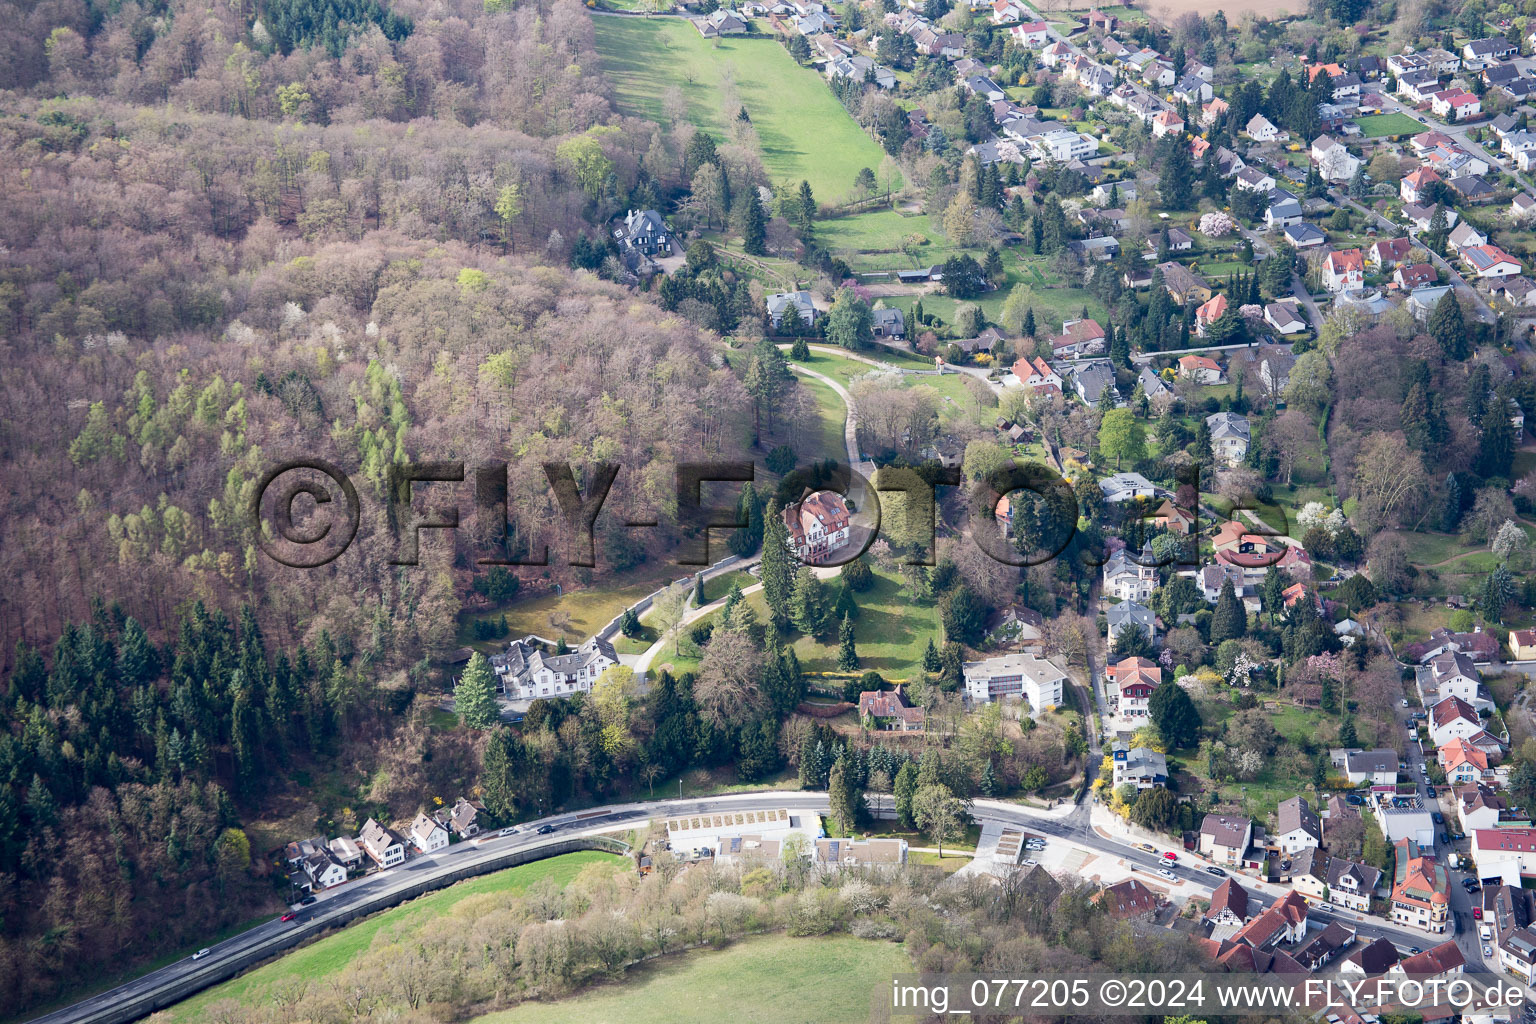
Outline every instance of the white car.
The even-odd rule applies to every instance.
[[[505,837],[517,834],[521,831],[519,827],[514,826],[502,829],[497,833],[497,837]]]
[[[1034,858],[1027,858],[1022,861],[1023,866],[1035,866],[1039,864],[1038,860]]]
[[[1484,945],[1482,948],[1482,955],[1486,958],[1491,958],[1493,955],[1492,947],[1488,945]]]
[[[1325,912],[1332,912],[1336,909],[1332,904],[1325,902],[1320,902],[1315,905],[1315,909]]]
[[[1410,706],[1410,701],[1406,698],[1402,698],[1402,706],[1406,708]]]
[[[1175,873],[1167,869],[1158,869],[1158,874],[1167,879],[1177,881],[1178,877]]]
[[[202,959],[209,955],[211,951],[209,948],[202,948],[193,954],[190,959],[194,961],[197,961]]]

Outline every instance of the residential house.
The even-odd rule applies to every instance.
[[[1423,853],[1414,839],[1396,840],[1390,918],[1395,923],[1435,934],[1446,932],[1449,907],[1449,879],[1447,871],[1431,853]]]
[[[1114,386],[1114,373],[1107,361],[1096,361],[1073,370],[1074,389],[1082,401],[1091,408],[1096,408],[1107,395],[1117,400],[1118,393]]]
[[[1113,766],[1112,783],[1116,788],[1123,784],[1129,784],[1140,790],[1165,787],[1168,779],[1167,759],[1164,753],[1143,747],[1127,748],[1123,742],[1117,741],[1114,746],[1112,757]]]
[[[1152,121],[1152,130],[1154,138],[1161,138],[1171,134],[1177,134],[1184,130],[1184,121],[1174,112],[1165,110],[1155,115]]]
[[[1346,958],[1340,968],[1340,974],[1361,974],[1371,977],[1381,976],[1400,960],[1401,956],[1395,944],[1385,937],[1378,937]]]
[[[1389,239],[1381,239],[1371,244],[1366,251],[1367,259],[1371,266],[1379,270],[1388,270],[1408,260],[1415,241],[1407,235]]]
[[[1528,985],[1536,976],[1536,932],[1528,927],[1522,927],[1506,934],[1501,932],[1498,950],[1498,965]]]
[[[1438,75],[1431,71],[1415,71],[1398,76],[1398,94],[1410,103],[1416,105],[1429,103],[1438,92],[1442,91]]]
[[[1445,227],[1449,228],[1455,225],[1459,217],[1458,213],[1452,208],[1441,204],[1432,204],[1424,205],[1410,203],[1402,205],[1401,212],[1405,221],[1415,229],[1421,231],[1433,230],[1437,215],[1443,214]]]
[[[1256,114],[1249,120],[1243,132],[1256,142],[1264,143],[1278,141],[1288,135],[1282,132],[1262,114]]]
[[[815,323],[816,312],[809,291],[800,291],[770,294],[766,297],[765,304],[770,321],[775,331],[779,330],[787,312],[798,316],[807,327]]]
[[[966,79],[961,83],[968,92],[980,96],[989,101],[1006,99],[1006,94],[1002,88],[988,77],[977,75]]]
[[[975,704],[1012,697],[1022,697],[1036,714],[1060,705],[1065,674],[1052,663],[1028,653],[1012,653],[963,664],[963,673],[966,697]]]
[[[1208,128],[1219,120],[1221,116],[1230,111],[1230,105],[1219,96],[1211,99],[1203,106],[1200,119],[1202,127]]]
[[[1095,8],[1089,11],[1086,20],[1090,30],[1102,32],[1108,34],[1116,31],[1119,23],[1116,17],[1105,13]]]
[[[451,841],[446,829],[431,817],[424,813],[418,813],[409,830],[410,839],[419,853],[428,854],[447,847]]]
[[[403,840],[392,830],[382,825],[373,818],[369,818],[359,832],[358,841],[362,848],[379,867],[386,868],[400,864],[405,860],[406,850]]]
[[[1330,292],[1337,293],[1364,287],[1364,258],[1360,249],[1350,249],[1330,252],[1324,261],[1323,268],[1323,278],[1325,286]]]
[[[905,337],[906,331],[903,310],[895,308],[880,308],[872,311],[872,334],[877,337],[898,338]]]
[[[1116,473],[1099,481],[1099,485],[1105,496],[1105,501],[1116,504],[1136,498],[1149,498],[1155,495],[1155,486],[1139,473],[1132,472]]]
[[[1114,207],[1134,201],[1138,197],[1139,191],[1136,182],[1130,180],[1114,181],[1097,184],[1089,193],[1091,199],[1098,205],[1104,207]]]
[[[1115,551],[1106,561],[1102,570],[1104,594],[1122,601],[1127,600],[1145,603],[1149,602],[1157,581],[1157,569],[1149,540],[1139,556],[1132,556],[1128,549],[1122,548]]]
[[[1510,632],[1508,640],[1512,661],[1521,661],[1536,659],[1536,629],[1517,629]]]
[[[1431,285],[1437,280],[1437,273],[1434,267],[1428,263],[1399,266],[1393,274],[1393,282],[1400,290],[1410,291],[1416,288]]]
[[[1310,153],[1311,161],[1317,166],[1319,174],[1326,182],[1349,182],[1361,165],[1361,161],[1352,155],[1344,145],[1325,133],[1312,142]],[[1358,78],[1356,84],[1356,94],[1358,94]]]
[[[1253,822],[1245,817],[1207,813],[1202,821],[1199,842],[1199,852],[1218,864],[1233,865],[1241,863],[1253,837]]]
[[[1048,28],[1047,23],[1040,21],[1019,23],[1009,29],[1009,37],[1016,46],[1031,49],[1043,48],[1048,41]]]
[[[1300,333],[1306,330],[1307,324],[1301,317],[1299,304],[1294,300],[1287,299],[1267,304],[1264,311],[1264,320],[1282,336]]]
[[[925,710],[908,704],[901,688],[888,691],[862,691],[858,697],[860,720],[868,727],[905,732],[922,732],[925,720]]]
[[[1316,972],[1330,963],[1356,941],[1357,930],[1336,920],[1330,922],[1294,954],[1296,960],[1309,971]]]
[[[1013,0],[995,0],[991,5],[991,19],[993,24],[1002,25],[1021,21],[1025,17],[1032,13],[1029,8]]]
[[[483,808],[475,803],[461,797],[450,807],[443,807],[434,813],[434,818],[446,829],[464,839],[477,835],[481,830],[477,820],[478,814]]]
[[[1199,355],[1185,355],[1178,360],[1179,369],[1178,374],[1180,378],[1192,380],[1201,385],[1219,385],[1227,383],[1227,378],[1219,363],[1207,356]],[[1221,313],[1226,311],[1224,296],[1218,295],[1199,309],[1209,311],[1212,303],[1222,300]],[[1197,310],[1197,322],[1202,314]]]
[[[1471,831],[1471,858],[1478,865],[1480,877],[1493,877],[1503,873],[1507,864],[1510,875],[1518,874],[1522,879],[1536,877],[1536,828],[1503,827]]]
[[[1107,649],[1112,652],[1115,648],[1118,639],[1126,628],[1132,627],[1142,630],[1155,644],[1156,638],[1155,618],[1151,610],[1138,602],[1124,601],[1109,606],[1106,611]]]
[[[1228,302],[1225,296],[1219,293],[1196,309],[1197,334],[1204,336],[1209,328],[1225,314],[1228,308]],[[1210,367],[1199,366],[1193,375],[1203,383],[1210,382],[1206,380],[1210,375]],[[1213,366],[1217,377],[1221,376],[1220,367],[1207,357],[1200,357]],[[1181,359],[1180,375],[1185,376],[1183,360]]]
[[[1433,691],[1436,700],[1454,695],[1471,705],[1475,710],[1491,712],[1495,706],[1482,685],[1480,675],[1471,657],[1459,651],[1445,651],[1432,658],[1426,669],[1420,669],[1420,673],[1426,675],[1432,691],[1426,686],[1426,696]]]
[[[1013,373],[1018,378],[1020,385],[1028,388],[1032,391],[1038,391],[1043,388],[1052,389],[1058,394],[1062,391],[1062,377],[1041,357],[1028,357],[1016,360],[1013,366]]]
[[[710,38],[744,34],[748,29],[747,19],[736,12],[724,9],[718,9],[710,14],[689,19],[703,37]]]
[[[1382,877],[1380,869],[1335,856],[1320,848],[1307,848],[1296,852],[1291,871],[1291,881],[1296,890],[1319,901],[1329,901],[1362,913],[1369,913],[1371,899]]]
[[[1112,916],[1122,919],[1154,914],[1159,907],[1159,899],[1148,887],[1135,878],[1130,878],[1102,889],[1093,899]]]
[[[1176,100],[1186,103],[1192,108],[1212,99],[1214,92],[1211,83],[1198,75],[1187,73],[1177,84],[1174,88],[1173,95]]]
[[[1230,412],[1219,412],[1206,417],[1205,422],[1210,432],[1212,449],[1215,455],[1231,465],[1240,464],[1246,456],[1251,439],[1250,426],[1245,416]]]
[[[1496,190],[1486,179],[1476,174],[1468,174],[1449,178],[1448,186],[1457,194],[1464,203],[1477,204],[1491,201],[1496,196]]]
[[[1305,222],[1300,222],[1286,225],[1283,230],[1283,235],[1287,243],[1298,249],[1316,248],[1325,244],[1327,240],[1326,234],[1315,226]]]
[[[328,846],[332,859],[348,870],[362,866],[363,850],[353,838],[346,836],[339,836],[329,842]]]
[[[1193,514],[1169,500],[1165,499],[1149,519],[1151,524],[1178,536],[1188,536],[1196,520]]]
[[[1431,738],[1438,748],[1458,738],[1469,738],[1483,730],[1481,721],[1473,707],[1458,697],[1449,696],[1430,707],[1428,725]]]
[[[1400,78],[1404,74],[1429,70],[1430,68],[1428,60],[1420,54],[1415,53],[1393,54],[1386,58],[1386,70],[1392,75]]]
[[[1203,277],[1182,264],[1174,261],[1169,261],[1157,265],[1157,269],[1162,275],[1165,289],[1178,303],[1203,302],[1211,298],[1212,292],[1210,285]]]
[[[1410,956],[1389,969],[1388,975],[1404,975],[1421,983],[1436,979],[1445,980],[1464,973],[1465,957],[1455,940],[1448,940],[1431,948]]]
[[[1345,778],[1353,785],[1368,784],[1374,786],[1389,786],[1396,783],[1399,771],[1399,757],[1393,749],[1382,748],[1370,750],[1351,749],[1334,751],[1333,761],[1336,767],[1342,767]]]
[[[321,849],[312,853],[304,859],[301,866],[305,876],[309,879],[312,889],[323,889],[346,882],[348,876],[347,869],[331,857],[328,850]]]
[[[1208,907],[1204,915],[1204,920],[1214,925],[1232,928],[1240,928],[1249,919],[1250,903],[1250,894],[1233,878],[1227,877],[1212,893]]]
[[[1400,197],[1404,202],[1417,204],[1426,201],[1429,187],[1433,184],[1442,180],[1439,174],[1430,168],[1420,167],[1401,179],[1399,189]]]
[[[847,545],[851,535],[851,516],[844,497],[836,492],[823,490],[812,493],[796,505],[787,506],[782,513],[788,530],[790,545],[797,558],[804,562],[811,563],[822,559]]]
[[[1458,818],[1462,832],[1470,835],[1479,830],[1497,828],[1506,824],[1514,825],[1508,802],[1504,794],[1480,782],[1475,784],[1463,786],[1455,790]],[[1526,827],[1530,826],[1529,816],[1525,816],[1518,824]]]
[[[1460,254],[1463,260],[1478,278],[1512,277],[1521,274],[1523,269],[1521,263],[1496,245],[1484,244],[1469,247]]]
[[[1105,347],[1105,331],[1093,318],[1063,322],[1062,333],[1050,339],[1054,358],[1071,359],[1104,353]]]
[[[1272,176],[1253,166],[1247,166],[1236,173],[1235,182],[1237,187],[1257,192],[1268,193],[1274,190],[1277,186],[1277,182]]]
[[[597,636],[590,638],[574,651],[562,655],[546,653],[537,638],[530,636],[510,643],[506,651],[491,658],[491,666],[497,674],[501,689],[511,700],[528,700],[551,697],[568,697],[580,692],[588,692],[607,668],[619,661],[610,641]]]
[[[1485,63],[1502,60],[1519,55],[1520,46],[1500,36],[1469,41],[1462,47],[1462,58],[1469,62],[1477,61]]]
[[[1293,889],[1245,925],[1234,937],[1235,941],[1245,942],[1257,949],[1264,949],[1280,943],[1298,943],[1306,937],[1310,906],[1301,894]],[[1202,848],[1205,834],[1202,829]]]
[[[1465,738],[1457,738],[1437,749],[1437,761],[1444,772],[1447,782],[1454,786],[1470,785],[1493,778],[1491,765],[1497,762],[1497,754],[1492,762],[1488,753],[1473,744]]]
[[[1301,203],[1294,195],[1283,189],[1275,188],[1269,193],[1268,202],[1264,216],[1265,223],[1268,230],[1282,229],[1287,226],[1300,223],[1303,218],[1303,209]]]
[[[1114,236],[1096,236],[1087,239],[1073,240],[1068,243],[1068,248],[1085,261],[1109,262],[1119,255],[1120,245]]]
[[[1437,115],[1448,119],[1458,121],[1477,116],[1481,111],[1480,99],[1475,95],[1462,89],[1447,89],[1434,94],[1431,100],[1431,107]]]
[[[878,64],[871,58],[859,55],[838,58],[827,63],[826,73],[829,80],[846,79],[856,82],[871,82],[882,90],[890,90],[896,88],[897,78],[891,69]]]
[[[1525,221],[1531,219],[1536,213],[1536,197],[1524,192],[1520,192],[1513,197],[1511,203],[1511,216],[1518,221]]]
[[[1526,277],[1517,275],[1510,277],[1490,279],[1488,286],[1489,294],[1513,306],[1524,307],[1536,306],[1536,284]],[[1519,430],[1517,431],[1516,444],[1520,442]]]
[[[1320,847],[1323,835],[1321,819],[1312,811],[1303,797],[1294,796],[1280,802],[1277,811],[1277,830],[1276,839],[1283,854],[1293,854],[1305,849]]]
[[[1117,693],[1118,713],[1123,719],[1149,718],[1149,704],[1152,695],[1161,683],[1161,667],[1151,660],[1139,656],[1125,659],[1106,668],[1106,677],[1109,686]]]

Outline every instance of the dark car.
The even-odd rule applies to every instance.
[[[1443,844],[1449,845],[1451,841],[1450,836],[1448,832],[1440,832],[1440,839]]]
[[[542,835],[546,835],[556,831],[556,826],[551,824],[547,824],[537,828],[537,834]]]
[[[1469,877],[1463,880],[1463,885],[1469,892],[1476,891],[1482,886],[1478,879]]]
[[[1426,786],[1426,792],[1428,797],[1432,798],[1436,797],[1436,791],[1435,787],[1431,785],[1432,786]]]
[[[1203,869],[1209,874],[1220,877],[1226,877],[1227,873],[1222,868],[1215,866],[1209,866]]]
[[[1365,801],[1363,797],[1355,793],[1350,793],[1345,796],[1346,803],[1355,806],[1359,806],[1364,805]]]
[[[1439,825],[1444,823],[1444,818],[1441,812],[1436,811],[1432,813],[1432,818],[1435,824]]]
[[[312,895],[304,897],[300,902],[304,906],[312,905],[317,902],[317,897]]]

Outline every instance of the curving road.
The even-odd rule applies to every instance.
[[[225,980],[320,933],[460,879],[593,845],[582,837],[637,825],[659,815],[688,814],[727,810],[767,810],[790,805],[828,811],[827,794],[793,790],[699,798],[639,802],[550,817],[524,826],[520,834],[461,843],[327,892],[291,922],[271,921],[214,945],[202,960],[185,959],[35,1020],[34,1024],[125,1024]],[[1064,816],[997,800],[976,800],[973,817],[1024,828],[1075,847],[1113,855],[1146,873],[1167,867],[1160,857],[1100,832],[1091,825],[1091,805],[1084,801]],[[1402,947],[1433,945],[1439,938],[1394,926],[1381,919],[1312,910],[1311,918],[1324,923],[1337,918],[1368,940],[1382,935]],[[1209,892],[1221,881],[1200,867],[1181,862],[1171,868],[1180,881]],[[1269,905],[1276,897],[1245,876],[1242,881],[1261,905]],[[1491,973],[1476,957],[1469,957],[1468,972]],[[540,826],[550,826],[549,834],[537,834]]]

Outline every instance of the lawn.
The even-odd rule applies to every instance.
[[[1369,138],[1377,138],[1394,135],[1412,135],[1428,129],[1410,116],[1398,113],[1373,115],[1356,118],[1355,123],[1360,126],[1363,136]]]
[[[943,242],[943,234],[928,215],[906,213],[887,208],[867,211],[852,215],[818,220],[815,226],[817,238],[830,252],[848,259],[851,266],[858,262],[869,263],[872,269],[910,268],[941,263],[956,251]],[[899,250],[909,235],[919,235],[930,241],[920,249],[917,260],[910,259]],[[874,259],[868,254],[880,254]]]
[[[734,1024],[782,1024],[805,1021],[860,1021],[869,1019],[875,993],[889,988],[891,975],[913,969],[900,944],[852,938],[799,938],[768,936],[741,941],[719,952],[702,951],[667,957],[629,972],[621,984],[601,986],[555,1003],[532,1003],[477,1019],[479,1024],[561,1024],[576,1021],[593,1024],[712,1024],[727,1015]]]
[[[578,643],[593,635],[626,608],[664,583],[687,574],[687,569],[674,565],[653,561],[625,573],[625,580],[635,580],[624,586],[602,585],[520,600],[488,611],[465,615],[460,621],[459,642],[485,650],[499,648],[501,641],[473,644],[472,626],[476,619],[498,620],[504,615],[508,627],[505,639],[535,634],[553,641],[562,633],[568,641]]]
[[[820,202],[847,198],[860,168],[878,169],[885,152],[854,122],[831,92],[825,80],[812,69],[798,66],[777,40],[757,38],[706,40],[685,19],[593,18],[597,46],[614,101],[623,113],[666,124],[662,98],[673,85],[681,90],[688,104],[687,122],[711,130],[717,141],[724,139],[726,118],[735,118],[738,110],[723,111],[719,104],[722,83],[728,76],[763,145],[765,167],[777,182],[807,180]]]
[[[1048,266],[1048,258],[1006,249],[1003,256],[1008,279],[999,287],[976,300],[963,300],[965,304],[979,304],[990,321],[996,322],[1008,294],[1015,285],[1025,284],[1031,287],[1029,302],[1043,331],[1055,333],[1063,322],[1080,318],[1085,306],[1089,316],[1105,323],[1107,315],[1103,303],[1095,296],[1083,289],[1069,286]],[[960,301],[940,294],[922,295],[924,311],[938,315],[947,323],[952,323]],[[887,297],[886,304],[910,311],[911,303],[906,297],[895,303]]]
[[[935,603],[912,601],[903,591],[898,579],[876,567],[874,585],[870,590],[854,596],[859,612],[854,621],[856,650],[859,657],[858,671],[875,670],[890,679],[905,679],[920,674],[923,654],[930,639],[938,646],[942,640],[939,614]],[[834,626],[819,638],[800,636],[793,645],[805,672],[836,672],[838,651],[837,630]],[[760,590],[747,598],[763,621],[767,619],[767,605]],[[832,579],[828,584],[834,598],[840,582]]]
[[[813,448],[809,451],[797,451],[802,464],[808,463],[811,458],[831,458],[841,462],[847,460],[847,449],[845,438],[846,405],[840,396],[823,382],[803,375],[797,375],[801,384],[814,399],[820,416],[819,433],[813,441]]]
[[[268,1001],[269,991],[277,984],[295,978],[313,983],[340,972],[374,944],[379,933],[413,925],[419,927],[449,912],[454,905],[470,897],[505,892],[520,892],[540,879],[549,878],[564,887],[591,864],[609,865],[615,869],[628,862],[623,858],[590,850],[539,861],[471,879],[366,918],[176,1005],[168,1012],[174,1022],[204,1021],[208,1007],[221,1000],[234,999],[251,1006]]]

